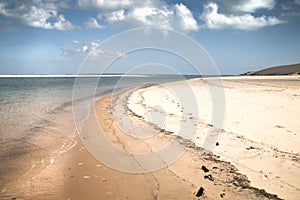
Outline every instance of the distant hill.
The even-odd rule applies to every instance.
[[[300,75],[300,63],[297,64],[289,65],[278,66],[272,67],[257,71],[252,72],[248,72],[241,75]]]

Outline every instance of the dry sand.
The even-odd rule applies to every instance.
[[[264,189],[269,192],[280,195],[279,197],[287,199],[299,199],[300,195],[300,173],[299,169],[300,135],[300,125],[298,122],[300,118],[300,77],[232,77],[230,78],[223,78],[224,89],[226,96],[226,111],[223,128],[215,130],[220,133],[220,137],[217,141],[219,145],[212,149],[213,153],[219,156],[221,160],[227,161],[236,166],[240,172],[246,175],[251,182],[251,186]],[[148,113],[155,105],[159,105],[163,108],[165,115],[165,120],[163,124],[156,125],[176,135],[181,127],[187,126],[186,130],[195,130],[194,142],[199,146],[203,145],[208,130],[208,126],[214,125],[211,119],[213,113],[211,103],[211,95],[205,81],[195,79],[188,81],[190,85],[185,85],[179,82],[175,83],[167,84],[163,86],[154,86],[140,89],[135,91],[129,98],[129,108],[136,114],[143,117],[146,121],[152,121]],[[183,104],[176,99],[176,92],[179,87],[181,91],[190,88],[195,92],[199,109],[192,109],[196,107],[187,101],[183,103],[185,107],[176,107]],[[210,87],[220,87],[217,85],[213,85],[214,81],[210,81]]]

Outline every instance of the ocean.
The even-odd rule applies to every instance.
[[[72,94],[74,85],[76,78],[72,77],[44,78],[43,77],[25,78],[20,77],[18,78],[0,78],[0,139],[11,138],[18,138],[26,136],[28,134],[32,134],[32,130],[46,121],[50,123],[55,123],[56,119],[55,115],[59,114],[63,111],[70,110],[72,105]],[[113,76],[111,77],[102,77],[96,88],[95,97],[97,98],[102,95],[114,92],[117,92],[144,84],[168,82],[182,80],[182,77],[174,76],[147,76],[125,77]],[[80,78],[80,82],[86,84],[85,87],[91,87],[89,84],[99,80],[95,78]],[[185,76],[185,78],[194,78],[194,76]],[[117,82],[122,78],[122,83]],[[90,99],[94,97],[86,97]]]

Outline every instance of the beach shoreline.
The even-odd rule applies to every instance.
[[[105,199],[134,199],[138,198],[147,199],[199,199],[203,198],[214,199],[240,199],[241,195],[245,199],[280,199],[276,196],[251,186],[246,176],[240,174],[234,166],[227,162],[222,161],[216,156],[210,153],[202,151],[190,143],[182,143],[186,148],[184,154],[177,160],[173,163],[161,169],[146,173],[127,173],[113,169],[98,161],[90,155],[83,144],[79,142],[77,147],[72,150],[71,169],[70,174],[65,177],[69,177],[68,192],[70,199],[80,199],[80,197],[89,197],[89,199],[96,199],[96,197],[101,197]],[[122,131],[118,125],[120,123],[113,120],[122,116],[115,116],[112,118],[111,96],[105,96],[96,102],[95,109],[95,119],[93,114],[83,128],[84,135],[95,131],[95,120],[99,123],[105,134],[116,147],[125,149],[131,152],[145,150],[142,144],[137,143],[133,147],[132,142],[136,140]],[[161,140],[167,140],[174,137],[170,135],[165,135],[160,130],[156,130]],[[205,192],[199,197],[195,197],[200,188],[203,188]],[[205,172],[200,167],[209,169],[209,172]],[[151,141],[155,149],[156,147],[156,142]],[[75,182],[73,175],[77,179]]]
[[[299,111],[298,106],[300,102],[299,97],[299,76],[280,76],[238,77],[228,77],[222,78],[222,82],[226,96],[226,112],[222,129],[219,129],[219,136],[216,147],[210,150],[215,154],[221,157],[220,159],[231,163],[238,167],[239,171],[247,175],[252,185],[259,188],[263,188],[284,198],[289,199],[297,199],[299,195],[299,178],[300,174],[297,172],[299,168],[299,137],[298,133],[300,127],[296,124],[299,117]],[[190,85],[183,87],[181,83],[173,83],[162,86],[154,86],[150,89],[142,89],[137,91],[133,96],[130,107],[140,116],[142,116],[148,121],[147,111],[157,104],[166,108],[166,120],[163,128],[169,132],[176,133],[180,129],[176,125],[181,123],[181,127],[186,125],[192,130],[196,129],[193,141],[199,146],[203,145],[206,137],[204,129],[209,133],[208,126],[214,127],[214,123],[209,120],[213,113],[209,107],[214,107],[209,103],[213,100],[209,98],[210,94],[206,91],[207,85],[212,83],[213,87],[222,87],[213,83],[213,78],[207,78],[211,80],[207,83],[201,79],[194,79],[186,81],[190,83]],[[197,101],[201,108],[200,112],[193,112],[193,107],[188,104],[186,108],[174,109],[178,103],[172,94],[167,92],[176,88],[181,88],[183,91],[185,87],[191,88],[199,94]],[[183,113],[186,113],[186,120]],[[202,131],[197,129],[199,126]],[[189,121],[195,121],[190,124]],[[173,107],[169,106],[173,103]]]
[[[284,186],[281,192],[279,191],[281,190],[276,190],[274,188],[271,181],[267,177],[270,176],[267,172],[260,172],[258,178],[256,173],[252,174],[248,172],[251,171],[251,165],[250,167],[248,167],[250,170],[245,170],[245,166],[241,165],[244,163],[239,164],[232,160],[230,160],[220,153],[221,152],[215,151],[216,157],[214,157],[214,164],[219,162],[223,162],[223,161],[229,165],[230,166],[238,166],[236,169],[237,172],[242,172],[242,174],[247,174],[247,176],[245,176],[245,183],[249,181],[247,177],[248,176],[250,176],[251,180],[251,182],[249,182],[249,187],[264,189],[268,192],[271,190],[276,192],[273,192],[274,195],[277,191],[281,194],[284,193],[285,195],[284,199],[285,198],[290,199],[297,198],[297,190],[295,187],[287,188],[285,187],[290,184],[288,184]],[[126,111],[119,112],[113,111],[109,111],[113,113],[114,119],[104,120],[102,121],[105,121],[110,122],[110,126],[111,128],[113,123],[114,130],[116,128],[120,129],[120,125],[122,130],[126,132],[130,132],[130,125],[126,127],[127,126],[123,124],[129,123],[121,119],[125,117],[123,116],[129,117],[127,116],[132,115],[131,118],[135,118],[132,121],[132,122],[141,126],[149,125],[149,121],[145,120],[140,117],[143,116],[139,113],[134,113],[134,108],[130,107],[130,102],[127,100],[131,98],[130,97],[134,92],[135,91],[146,90],[150,88],[151,92],[157,88],[152,88],[158,86],[142,86],[141,88],[135,89],[127,94],[125,95],[123,94],[124,99],[119,102],[127,103],[126,104],[125,108],[130,108]],[[297,162],[298,155],[297,153],[293,154],[290,154],[273,148],[268,145],[263,145],[261,146],[256,146],[254,147],[258,149],[262,148],[262,150],[257,154],[263,154],[263,159],[268,160],[268,158],[270,162],[270,157],[275,158],[275,156],[280,157],[279,162],[283,162],[284,160],[287,162],[291,162],[290,166],[296,165],[296,170],[299,166],[298,165],[298,160]],[[250,154],[247,152],[251,152],[252,156],[253,156],[251,145],[256,145],[259,143],[253,143],[253,141],[242,135],[236,134],[232,132],[227,132],[226,138],[230,141],[231,139],[236,144],[242,143],[242,146],[236,147],[235,145],[236,150],[241,151],[242,151],[244,155],[248,156]],[[128,146],[126,150],[131,151],[137,151],[143,149],[143,148],[138,145],[136,145],[140,147],[136,147],[134,148],[129,144],[132,144],[128,138],[128,135],[124,136],[120,135],[120,136],[117,140],[116,136],[109,135],[109,130],[106,130],[106,135],[116,146],[120,148],[124,148],[124,144],[120,145],[118,141],[120,141],[120,138],[125,141],[125,148],[126,146],[126,142]],[[201,177],[201,169],[196,174],[195,171],[199,170],[199,166],[202,164],[195,164],[197,165],[196,170],[192,168],[184,170],[186,174],[184,175],[196,177],[198,176],[198,180],[197,181],[195,180],[191,181],[193,186],[189,190],[189,191],[194,190],[198,187],[203,184],[203,182],[207,181],[207,178],[206,178]],[[285,79],[287,78],[285,77],[277,77],[273,79],[272,77],[258,77],[257,79],[253,80],[255,78],[248,78],[247,76],[246,80],[251,79],[251,81],[256,81],[262,79],[267,79],[271,81],[263,83],[263,87],[271,87],[273,83],[272,84],[272,80]],[[116,109],[116,102],[111,102],[111,100],[107,100],[107,103],[97,108],[97,106],[96,106],[96,110],[102,110],[100,111],[106,110],[102,107],[108,104],[109,105],[113,105],[115,111]],[[167,136],[172,131],[167,129],[169,128],[164,128],[163,131],[156,126],[154,126],[154,130],[156,130],[161,133],[165,132]],[[209,193],[207,188],[205,193],[207,197],[211,197],[211,196],[210,192],[213,191],[213,193],[216,193],[216,188],[209,188],[211,189]],[[189,150],[195,153],[193,148],[198,148],[193,145],[194,144],[189,143],[184,144],[188,146],[192,149]],[[230,79],[232,82],[232,79],[237,79],[239,80],[234,80],[234,84],[236,84],[235,81],[241,81],[238,79],[243,79],[243,77],[238,77],[230,78],[223,78],[225,79]],[[222,145],[226,144],[226,140],[221,140],[219,141],[221,148],[226,150]],[[242,197],[241,196],[235,194],[230,197],[234,199],[238,199]],[[106,115],[98,116],[99,119],[102,119],[110,115]],[[181,167],[185,165],[187,165],[181,163],[185,161],[180,161],[180,157],[178,163],[179,162]],[[169,191],[176,190],[173,186],[168,186],[170,187]],[[264,150],[266,151],[270,151],[271,153],[266,155],[264,154]],[[255,186],[256,182],[254,181],[259,181],[261,185]],[[101,105],[101,103],[100,102],[104,99],[100,100],[95,104],[97,105]],[[227,183],[223,187],[227,187],[232,184]],[[247,195],[242,195],[243,199],[247,199]],[[293,170],[289,171],[288,169],[287,173],[293,173]],[[212,175],[216,177],[220,176],[221,175],[214,174]],[[115,95],[117,96],[113,98],[118,99],[120,95]],[[169,83],[174,85],[179,84],[179,83],[174,82],[176,83]],[[277,172],[277,179],[281,174]],[[297,173],[293,174],[288,174],[291,176],[295,176]],[[233,177],[237,177],[233,174],[229,175],[229,176]],[[289,78],[289,77],[286,79],[291,80],[289,79],[293,80],[296,78]],[[228,84],[231,84],[231,82],[226,82],[228,88]],[[138,102],[140,100],[137,100],[135,95],[134,99]],[[198,79],[192,79],[194,80],[189,80],[192,82]],[[254,151],[254,156],[255,158],[255,153],[257,153],[255,149]],[[122,105],[121,107],[120,105],[118,109],[122,109]],[[186,157],[192,157],[191,154],[187,154],[190,155]],[[201,121],[202,125],[206,122]],[[219,146],[215,148],[220,150]],[[174,166],[176,166],[177,161],[176,160]],[[278,180],[276,180],[275,183],[278,184]],[[231,148],[227,148],[227,150],[232,150],[231,149]],[[199,149],[195,151],[199,153]],[[111,122],[115,120],[116,122],[114,123]],[[195,160],[198,160],[199,156],[198,154],[197,159]],[[287,156],[287,159],[282,158]],[[257,158],[256,161],[254,158],[254,162],[257,162]],[[193,173],[187,171],[194,171]],[[283,179],[286,177],[279,177]],[[200,179],[202,178],[205,180],[204,181]],[[281,195],[278,196],[282,199]],[[113,109],[111,108],[109,109],[105,109],[108,110]],[[141,108],[137,108],[138,111]],[[99,123],[101,123],[101,120],[99,120]],[[155,146],[154,144],[154,148],[158,148]],[[275,164],[275,168],[278,167]],[[208,186],[204,186],[205,189]],[[240,86],[238,89],[241,90]],[[297,181],[295,178],[294,181]],[[279,171],[282,169],[278,169]],[[216,179],[218,178],[214,178],[214,180]],[[281,187],[280,185],[277,187]],[[213,198],[217,198],[216,196]],[[280,83],[279,86],[281,87]],[[226,166],[229,168],[231,167]],[[169,165],[172,166],[172,164]],[[285,175],[284,172],[283,175]],[[230,192],[227,193],[230,194]],[[244,84],[246,83],[241,83]],[[260,84],[262,83],[257,83]],[[293,89],[294,85],[292,88]],[[161,93],[160,94],[162,97]],[[124,109],[124,104],[123,107]],[[277,163],[278,165],[278,160]],[[290,163],[285,163],[288,164]],[[225,168],[227,167],[222,167]],[[179,171],[181,170],[176,170]],[[194,197],[196,196],[191,196]],[[219,195],[218,198],[220,197]],[[296,183],[297,186],[297,182]]]
[[[34,180],[28,175],[22,182],[16,183],[15,188],[27,182],[29,190],[24,193],[16,193],[5,197],[21,199],[151,199],[297,199],[299,195],[299,158],[297,126],[297,113],[291,113],[287,120],[283,117],[292,111],[286,107],[297,109],[300,96],[298,89],[300,77],[228,77],[222,79],[226,93],[227,107],[223,129],[214,128],[220,136],[211,152],[201,148],[207,131],[215,125],[210,123],[208,116],[212,110],[203,110],[196,115],[186,108],[174,109],[170,102],[171,94],[165,91],[173,87],[184,89],[182,82],[175,82],[162,85],[143,86],[117,94],[106,95],[97,100],[79,135],[74,138],[73,147],[59,154],[51,166],[34,176]],[[95,159],[97,149],[90,146],[101,144],[98,140],[99,130],[110,142],[113,146],[126,152],[147,154],[161,150],[172,141],[184,148],[183,153],[171,162],[157,169],[133,173],[120,170],[101,159]],[[244,113],[243,109],[253,111],[261,110],[266,105],[276,120],[276,124],[271,124],[271,133],[265,135],[265,139],[256,135],[251,135],[252,131],[244,123],[243,119],[249,122],[247,118],[237,115],[238,111]],[[193,121],[190,125],[194,126],[195,136],[191,141],[175,135],[178,120],[182,120],[182,113],[188,113],[186,121]],[[199,108],[210,107],[205,100],[210,101],[203,79],[192,79],[186,81],[192,89],[197,89],[199,96],[203,94]],[[149,108],[154,105],[153,97],[165,108],[164,112],[160,112],[166,119],[166,123],[161,124],[153,118],[158,110]],[[140,138],[132,133],[138,127],[147,128],[145,137]],[[275,97],[279,100],[274,103],[282,103],[278,106],[272,107],[272,103],[264,104]],[[270,128],[265,121],[261,122],[264,126],[255,121],[256,117],[251,123],[257,123],[257,127]],[[140,165],[134,165],[133,170],[140,170]],[[151,120],[145,109],[153,114]],[[266,109],[259,120],[267,115]],[[268,114],[267,122],[273,122]],[[253,117],[250,112],[244,115]],[[107,156],[114,155],[104,151]],[[287,138],[282,138],[284,134],[288,134]],[[177,106],[176,100],[171,103]],[[280,138],[275,135],[282,134]],[[159,159],[167,159],[166,156]]]

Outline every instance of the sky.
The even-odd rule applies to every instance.
[[[130,66],[139,63],[147,72],[147,65],[152,62],[159,63],[163,65],[173,65],[182,73],[188,74],[193,72],[188,66],[188,62],[167,52],[146,49],[127,53],[122,46],[122,42],[109,52],[102,49],[103,43],[120,33],[137,28],[157,27],[162,29],[161,34],[152,37],[159,37],[159,41],[168,40],[173,31],[184,35],[200,45],[216,65],[221,74],[227,75],[232,74],[238,74],[273,66],[300,63],[300,0],[177,0],[67,0],[63,1],[59,0],[0,0],[0,74],[76,74],[86,59],[96,54],[100,57],[119,56],[118,61],[110,72],[115,73],[124,73],[129,70]],[[184,47],[185,42],[181,39],[178,46]],[[198,53],[191,50],[190,55]],[[135,63],[131,60],[140,61]],[[150,34],[144,31],[145,35]]]

